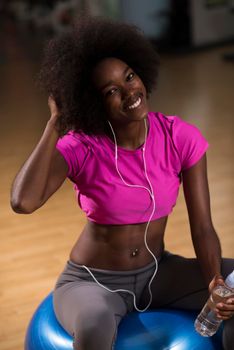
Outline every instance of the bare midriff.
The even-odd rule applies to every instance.
[[[124,225],[103,225],[88,221],[71,251],[70,256],[70,260],[77,264],[95,268],[120,271],[138,269],[148,264],[154,260],[152,256],[145,246],[144,239],[144,235],[147,223]],[[157,258],[160,258],[164,249],[164,236],[167,220],[167,216],[150,222],[147,234],[147,243],[150,249]]]

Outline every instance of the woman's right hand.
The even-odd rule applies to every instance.
[[[50,119],[56,121],[57,121],[59,117],[61,114],[61,112],[60,112],[56,103],[53,97],[51,96],[49,96],[48,100],[48,104],[50,111],[51,115]]]

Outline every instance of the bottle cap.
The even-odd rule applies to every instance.
[[[233,288],[234,288],[234,271],[233,269],[232,273],[229,274],[225,280],[225,283],[228,287]]]

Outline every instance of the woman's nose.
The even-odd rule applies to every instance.
[[[125,100],[133,98],[135,94],[136,93],[134,89],[128,87],[123,89],[122,90],[122,99]]]

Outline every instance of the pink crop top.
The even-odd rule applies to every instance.
[[[116,225],[148,222],[153,206],[148,190],[141,188],[129,187],[124,184],[116,170],[114,157],[115,145],[108,136],[87,135],[82,132],[69,131],[66,135],[58,140],[56,147],[65,159],[68,165],[68,172],[67,177],[73,182],[78,202],[81,208],[85,212],[88,219],[100,224],[109,224]],[[147,173],[153,188],[156,208],[151,221],[165,216],[172,212],[177,200],[181,179],[181,172],[195,164],[203,155],[208,147],[208,143],[201,133],[198,128],[176,116],[165,116],[161,113],[148,112],[149,129],[146,142],[145,155]],[[135,150],[128,150],[118,145],[118,167],[123,179],[128,183],[150,187],[145,177],[142,151],[143,145]]]

